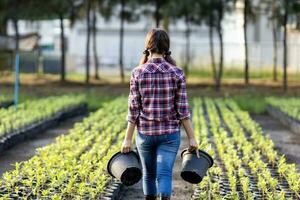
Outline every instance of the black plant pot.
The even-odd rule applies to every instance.
[[[205,152],[201,150],[199,150],[199,159],[197,156],[195,151],[193,152],[189,152],[188,149],[184,149],[181,153],[181,158],[183,159],[182,164],[182,166],[181,177],[186,181],[193,184],[197,184],[201,182],[207,171],[213,164],[213,160],[211,156]]]
[[[123,183],[124,185],[129,186],[133,185],[138,182],[141,178],[142,174],[142,169],[140,161],[137,153],[133,151],[130,152],[125,154],[118,152],[111,157],[107,165],[107,170],[109,174],[117,179]]]

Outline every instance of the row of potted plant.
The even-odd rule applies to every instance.
[[[267,167],[267,163],[266,163],[261,160],[261,155],[260,151],[255,148],[255,144],[252,140],[247,138],[244,130],[239,123],[234,113],[226,107],[224,101],[219,101],[217,104],[221,111],[221,114],[227,127],[228,127],[230,131],[233,135],[234,143],[236,144],[237,148],[241,153],[241,159],[244,165],[251,171],[251,175],[255,178],[257,188],[260,192],[263,198],[272,199],[275,195],[277,199],[282,195],[284,191],[278,187],[278,182],[277,177],[272,177],[271,173]]]
[[[126,113],[125,98],[119,98],[107,104],[99,110],[87,117],[81,122],[76,124],[68,133],[57,138],[55,143],[46,146],[37,150],[37,155],[24,162],[17,163],[14,170],[4,173],[3,177],[0,181],[0,199],[19,197],[23,199],[99,199],[104,191],[106,186],[112,180],[107,174],[105,169],[108,160],[112,154],[119,150],[121,144],[122,138],[125,134],[125,121]]]
[[[300,98],[295,97],[283,98],[273,97],[269,97],[267,98],[266,99],[267,103],[273,107],[277,108],[277,109],[291,117],[299,121],[300,121]]]
[[[32,101],[28,101],[20,104],[16,107],[10,107],[6,109],[0,109],[0,137],[5,135],[22,129],[46,119],[51,117],[56,114],[64,110],[74,106],[82,104],[84,100],[83,96],[77,95],[63,95],[65,96],[50,97]]]
[[[280,165],[277,169],[292,165],[288,165],[281,157],[281,163],[277,158],[277,153],[274,149],[274,144],[270,139],[264,136],[259,126],[247,115],[231,100],[224,100],[222,99],[214,100],[206,98],[204,100],[198,99],[194,100],[193,115],[193,122],[196,134],[200,141],[200,148],[207,150],[211,150],[210,154],[213,155],[215,160],[219,160],[222,162],[215,162],[215,166],[211,168],[207,177],[197,186],[199,191],[195,199],[219,199],[223,198],[238,199],[252,199],[256,198],[269,199],[278,199],[297,198],[297,189],[294,182],[294,188],[290,186],[282,189],[280,177],[274,176],[273,170]],[[297,171],[292,170],[293,178],[289,178],[296,182],[295,177],[298,177]],[[253,134],[253,125],[257,131]],[[266,163],[262,158],[267,157]],[[270,146],[265,148],[264,143]],[[296,195],[290,194],[292,190]],[[252,134],[247,132],[252,130]]]
[[[235,116],[239,116],[240,122],[246,130],[250,135],[251,139],[256,145],[257,150],[261,152],[263,156],[267,159],[268,163],[272,166],[272,168],[276,170],[280,178],[285,178],[288,183],[288,188],[296,194],[297,198],[300,198],[299,194],[300,188],[300,173],[298,172],[295,164],[287,164],[285,158],[283,154],[280,158],[278,154],[274,149],[274,144],[269,137],[265,137],[261,128],[255,121],[253,121],[248,113],[240,110],[237,105],[233,102],[228,106],[233,109],[234,113],[240,113]]]
[[[214,163],[216,163],[216,156],[214,151],[212,148],[208,138],[208,129],[205,117],[204,118],[203,100],[199,98],[195,98],[194,100],[193,98],[193,114],[192,118],[193,122],[195,135],[198,140],[200,141],[199,145],[199,149],[203,150],[209,153],[214,159]],[[207,174],[200,183],[196,186],[195,191],[194,198],[197,199],[211,199],[212,197],[216,198],[218,194],[217,193],[216,191],[219,191],[220,184],[219,181],[215,182],[212,180],[214,176],[218,177],[223,175],[221,168],[218,165],[214,164],[209,170]],[[217,178],[218,181],[221,178]]]

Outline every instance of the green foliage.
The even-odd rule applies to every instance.
[[[101,109],[93,113],[82,122],[75,124],[74,128],[70,130],[67,135],[63,135],[57,138],[55,143],[51,144],[39,149],[36,156],[27,161],[16,164],[15,170],[5,173],[0,181],[0,198],[6,196],[11,197],[18,195],[19,198],[36,199],[100,199],[106,185],[112,180],[106,173],[106,165],[110,157],[120,149],[122,140],[125,134],[126,120],[125,120],[127,108],[124,103],[126,103],[126,98],[119,98],[107,104]]]
[[[278,109],[284,113],[297,120],[300,121],[300,98],[298,97],[281,98],[275,97],[270,97],[266,99],[267,103]]]
[[[34,101],[28,101],[20,104],[16,107],[10,107],[7,109],[0,109],[0,137],[13,132],[24,128],[33,124],[33,123],[37,123],[42,121],[53,116],[63,109],[67,109],[73,106],[78,105],[84,101],[83,96],[77,96],[66,95],[58,97],[50,97]]]
[[[285,199],[290,198],[284,192],[293,192],[292,197],[299,198],[299,192],[300,174],[297,170],[295,165],[287,164],[283,156],[279,159],[274,147],[274,143],[269,138],[264,136],[262,130],[256,122],[252,120],[248,112],[241,110],[237,104],[231,99],[213,99],[209,98],[199,99],[194,99],[193,120],[195,134],[201,143],[200,148],[210,152],[215,161],[214,166],[210,168],[208,174],[198,186],[200,192],[199,199],[223,199],[227,198],[232,199],[256,199],[258,197],[255,191],[259,191],[261,199]],[[284,178],[289,184],[289,189],[284,189],[278,187],[280,182],[281,184]],[[282,177],[272,175],[276,170]],[[223,191],[225,186],[226,192]]]
[[[237,95],[232,97],[237,103],[240,107],[242,109],[251,113],[258,114],[262,114],[266,112],[266,105],[265,97],[261,95],[253,94],[255,93],[249,93],[251,94],[247,94]]]
[[[58,19],[60,15],[66,18],[73,18],[78,11],[79,6],[78,1],[74,0],[49,0],[45,1],[35,0],[0,0],[0,21],[2,22],[8,19],[19,20],[19,19],[32,20]]]
[[[5,102],[13,100],[7,95],[0,95],[0,104],[4,102]]]

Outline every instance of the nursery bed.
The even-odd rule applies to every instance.
[[[7,108],[12,105],[13,105],[13,101],[7,101],[3,102],[0,102],[0,109],[3,108]]]
[[[75,123],[82,121],[86,114],[82,115],[78,115],[74,117],[71,117],[59,122],[57,125],[50,127],[42,132],[41,134],[36,134],[31,138],[23,141],[17,144],[11,148],[0,154],[0,178],[3,173],[10,170],[14,168],[15,163],[18,162],[25,161],[31,158],[37,154],[37,149],[43,147],[47,145],[55,142],[56,138],[64,134],[68,133],[69,129],[73,127]]]
[[[18,143],[26,139],[28,139],[41,132],[45,131],[47,128],[52,127],[58,124],[59,122],[71,117],[83,114],[87,112],[87,104],[84,103],[64,109],[56,113],[51,117],[35,123],[29,125],[17,131],[10,133],[9,133],[4,136],[0,138],[0,153],[8,149]]]
[[[195,131],[198,136],[201,143],[200,146],[213,155],[215,163],[213,167],[209,170],[208,176],[199,184],[195,186],[194,194],[192,199],[247,199],[251,198],[256,199],[271,199],[270,195],[274,198],[283,199],[290,198],[295,199],[299,198],[299,191],[295,192],[292,189],[292,175],[298,177],[300,172],[284,172],[282,176],[280,172],[286,164],[284,159],[273,150],[271,141],[263,136],[260,129],[256,123],[249,118],[249,114],[241,110],[231,100],[219,100],[206,99],[199,102],[194,109],[196,112],[199,107],[199,113],[192,116],[195,124]],[[286,173],[290,173],[288,182]],[[293,170],[296,169],[290,165],[289,167]],[[293,181],[300,181],[296,179]]]
[[[278,120],[283,124],[290,128],[293,132],[300,135],[300,121],[291,117],[273,106],[269,105],[267,107],[267,112],[273,117]]]

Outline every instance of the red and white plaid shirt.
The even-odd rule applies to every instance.
[[[127,120],[137,124],[137,128],[140,133],[147,135],[158,135],[174,133],[179,130],[180,124],[180,120],[190,117],[189,107],[187,98],[185,77],[183,72],[180,68],[170,64],[162,58],[151,58],[148,62],[133,69],[130,82],[130,91],[128,101],[128,113]]]

